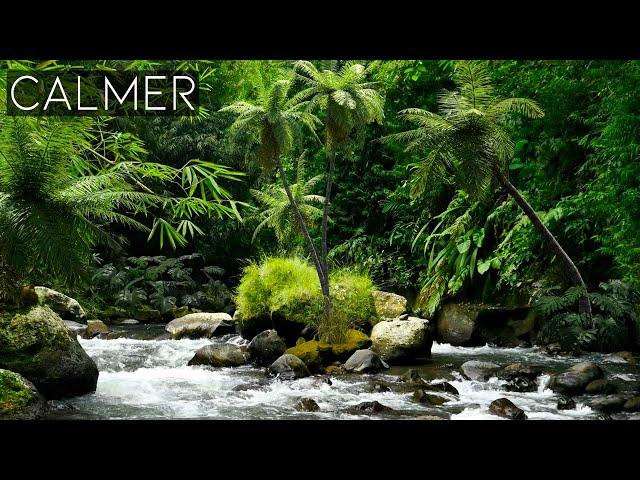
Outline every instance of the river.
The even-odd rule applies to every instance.
[[[637,390],[640,385],[640,367],[630,365],[612,355],[591,354],[580,358],[550,357],[541,353],[535,348],[496,348],[488,347],[466,348],[434,343],[430,362],[416,366],[395,366],[379,375],[345,375],[331,377],[331,384],[326,383],[320,375],[287,382],[268,378],[262,369],[249,366],[216,369],[202,366],[187,366],[195,351],[212,342],[246,343],[238,336],[196,340],[172,340],[163,338],[161,329],[156,326],[120,328],[121,339],[78,339],[87,352],[96,362],[100,373],[96,392],[55,403],[49,414],[52,419],[352,419],[364,418],[385,419],[449,418],[453,420],[476,419],[500,419],[488,412],[488,405],[497,398],[507,397],[526,412],[529,419],[597,419],[601,416],[589,407],[583,397],[577,399],[577,407],[572,410],[557,410],[557,395],[545,388],[551,372],[560,371],[579,361],[592,360],[603,366],[608,376],[623,390]],[[465,380],[459,373],[459,365],[471,359],[491,361],[503,365],[520,362],[540,368],[547,373],[539,377],[537,391],[527,393],[505,392],[504,382],[495,378],[482,382]],[[458,397],[442,394],[448,401],[439,407],[414,403],[410,394],[398,390],[398,377],[409,368],[415,368],[426,381],[447,380],[460,392]],[[346,412],[350,407],[362,402],[375,400],[395,410],[391,413],[376,415],[356,415]],[[321,409],[317,412],[298,412],[294,405],[302,397],[313,398]],[[390,392],[371,393],[366,390],[373,379],[389,383],[392,388]],[[619,414],[618,418],[625,418],[629,414]]]

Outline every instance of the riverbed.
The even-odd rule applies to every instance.
[[[546,387],[550,375],[581,361],[590,360],[598,363],[621,391],[637,391],[640,386],[640,366],[634,366],[613,355],[595,354],[584,355],[580,358],[545,355],[536,348],[496,348],[488,346],[469,348],[433,343],[432,358],[421,365],[397,366],[376,375],[349,375],[309,377],[292,381],[284,381],[267,377],[262,369],[251,366],[232,368],[214,368],[203,366],[187,366],[195,351],[209,343],[224,342],[243,344],[247,341],[234,335],[210,339],[188,340],[172,340],[164,337],[162,326],[120,326],[116,333],[121,337],[113,339],[78,339],[83,347],[96,363],[100,372],[96,392],[52,404],[48,418],[55,419],[323,419],[447,419],[456,420],[479,419],[501,419],[489,413],[488,406],[494,400],[505,396],[524,410],[529,419],[562,420],[596,419],[604,417],[589,407],[589,397],[577,397],[575,410],[557,410],[558,396]],[[483,360],[505,365],[517,362],[540,368],[544,373],[537,380],[537,391],[524,393],[506,391],[505,381],[493,378],[486,382],[466,380],[459,372],[460,365],[468,360]],[[460,392],[458,396],[442,393],[445,403],[439,407],[413,402],[411,392],[403,391],[398,377],[410,368],[417,370],[424,379],[432,382],[446,380]],[[366,401],[376,401],[395,410],[384,414],[352,414],[349,408]],[[314,399],[321,409],[316,412],[298,412],[294,406],[303,397]],[[371,392],[369,387],[374,380],[388,384],[392,391]],[[622,420],[631,416],[624,413],[613,416]]]

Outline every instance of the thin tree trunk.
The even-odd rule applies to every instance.
[[[323,209],[321,241],[321,257],[323,271],[325,278],[329,279],[328,252],[328,217],[335,165],[335,150],[332,148],[329,149],[325,196],[323,204]],[[324,314],[326,321],[330,321],[331,317],[331,306],[329,285],[327,281],[327,289],[324,293],[325,297],[324,306],[325,307]]]
[[[544,224],[527,201],[510,181],[503,174],[499,177],[509,193],[531,221],[535,228],[551,248],[555,255],[559,258],[566,270],[572,283],[576,286],[583,287],[586,293],[587,287],[577,267],[552,234]],[[579,312],[590,317],[592,313],[590,301],[585,295],[579,299]]]
[[[328,280],[324,273],[322,264],[305,223],[298,206],[291,192],[280,158],[279,152],[274,155],[274,159],[288,199],[293,209],[295,218],[304,237],[308,248],[312,257],[319,279],[324,298],[326,291],[328,297]]]

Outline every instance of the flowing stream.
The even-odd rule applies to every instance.
[[[331,377],[331,385],[324,381],[327,377],[317,376],[291,381],[266,378],[263,369],[247,366],[236,368],[215,368],[186,365],[196,350],[212,342],[247,343],[238,336],[196,340],[176,340],[162,339],[163,330],[155,326],[122,329],[123,338],[79,340],[87,352],[97,363],[100,373],[96,392],[55,403],[48,418],[65,419],[345,419],[372,418],[416,419],[434,417],[456,419],[500,419],[488,412],[488,405],[497,398],[507,397],[526,412],[529,419],[598,419],[599,414],[586,405],[584,398],[577,398],[577,408],[572,410],[557,410],[557,395],[545,388],[550,373],[563,370],[572,364],[589,359],[602,365],[610,379],[619,384],[621,390],[637,390],[640,383],[640,367],[629,365],[612,355],[590,355],[579,358],[551,357],[541,354],[534,348],[494,348],[490,347],[466,348],[434,343],[431,360],[423,365],[407,367],[395,366],[379,375],[345,375]],[[503,382],[495,378],[482,382],[465,380],[459,373],[459,366],[467,360],[483,360],[505,365],[518,362],[541,368],[546,373],[538,378],[538,391],[527,393],[507,392]],[[415,368],[426,381],[447,380],[459,391],[459,397],[441,394],[449,401],[438,407],[413,402],[411,392],[403,392],[398,377],[409,368]],[[356,415],[346,412],[349,408],[362,402],[375,400],[395,410],[391,413],[372,415]],[[314,398],[321,410],[313,413],[296,411],[295,403],[302,397]],[[375,380],[386,382],[391,388],[390,392],[370,393],[366,388]]]

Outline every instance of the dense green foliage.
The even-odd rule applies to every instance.
[[[271,316],[277,314],[291,321],[316,326],[321,336],[331,336],[331,332],[323,332],[321,322],[323,315],[323,302],[321,289],[314,267],[298,257],[268,257],[259,263],[254,263],[246,267],[238,288],[236,302],[241,322],[248,322],[258,318]],[[346,269],[332,271],[330,279],[335,321],[335,328],[346,328],[353,325],[372,324],[377,320],[374,301],[372,296],[373,284],[368,276]]]
[[[495,176],[496,168],[519,190],[580,270],[595,310],[589,324],[580,324],[568,304],[544,324],[549,342],[563,329],[582,334],[570,335],[572,347],[602,349],[625,344],[634,332],[622,329],[638,305],[631,292],[640,287],[640,61],[496,61],[459,63],[451,61],[212,61],[137,61],[72,62],[76,65],[134,68],[185,68],[200,71],[202,109],[197,117],[57,118],[0,117],[0,295],[7,296],[22,283],[46,284],[102,307],[170,309],[176,307],[213,308],[214,289],[234,289],[242,279],[237,301],[271,291],[262,287],[252,293],[243,289],[250,277],[259,283],[263,258],[287,252],[299,256],[300,284],[277,294],[286,296],[305,286],[316,295],[324,267],[322,247],[325,243],[332,286],[337,284],[343,268],[363,271],[378,287],[408,296],[415,312],[432,316],[447,297],[511,304],[525,304],[542,291],[563,292],[572,285],[559,260]],[[630,312],[608,316],[598,302],[599,284],[618,285],[612,279],[625,282]],[[302,208],[313,251],[295,220],[282,182],[284,177]],[[65,69],[68,64],[4,61],[3,68]],[[482,70],[483,83],[472,95],[464,86],[474,69]],[[280,304],[277,298],[252,300],[264,315]],[[336,311],[349,302],[335,298],[335,286],[330,293]],[[218,276],[203,271],[212,264],[223,269]],[[324,237],[321,210],[330,216]],[[302,174],[297,159],[304,150],[306,155]],[[196,254],[196,265],[179,259]],[[316,267],[316,278],[300,273]],[[404,133],[413,121],[419,131]],[[157,277],[153,267],[167,266]],[[310,309],[307,320],[318,318]]]

